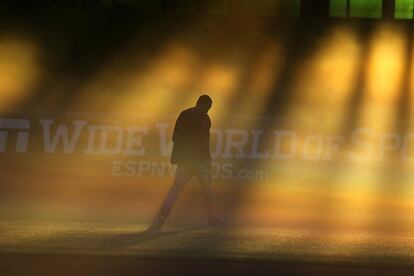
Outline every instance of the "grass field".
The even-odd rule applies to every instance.
[[[301,264],[306,265],[356,267],[370,267],[378,269],[401,268],[414,269],[414,233],[391,233],[306,229],[253,228],[230,226],[221,227],[197,226],[175,226],[169,225],[159,233],[145,233],[146,225],[94,223],[27,221],[1,221],[0,226],[0,253],[4,256],[21,256],[28,254],[43,256],[100,257],[123,259],[144,259],[181,260],[218,262],[222,261],[233,262],[248,262],[273,263],[281,265]]]

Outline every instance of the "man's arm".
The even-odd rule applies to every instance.
[[[179,140],[182,135],[183,129],[183,112],[181,112],[178,118],[177,118],[173,133],[172,137],[172,141],[175,143]]]
[[[207,150],[209,161],[211,161],[210,144],[210,136],[211,122],[210,118],[207,114],[207,124],[208,128],[207,133],[207,140],[208,138],[207,145]]]

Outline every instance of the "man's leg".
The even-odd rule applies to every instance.
[[[193,175],[192,171],[182,166],[178,166],[176,170],[176,175],[174,183],[171,187],[164,200],[152,224],[156,227],[157,226],[160,228],[167,220],[172,208],[178,197],[185,185],[192,176]]]
[[[215,207],[213,191],[212,189],[211,172],[210,164],[208,162],[203,168],[198,171],[196,175],[198,179],[202,189],[206,207],[209,223],[210,224],[216,225],[218,224],[222,224],[221,220],[216,216],[216,212]]]

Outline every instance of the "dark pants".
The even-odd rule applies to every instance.
[[[174,183],[171,187],[165,198],[157,215],[155,221],[161,216],[167,219],[170,214],[171,210],[179,195],[185,186],[192,176],[196,175],[200,184],[202,189],[207,211],[209,219],[215,217],[214,203],[211,180],[210,164],[209,162],[204,165],[197,168],[191,168],[186,166],[178,165],[176,172],[176,175]]]

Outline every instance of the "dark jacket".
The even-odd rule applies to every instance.
[[[210,152],[210,134],[211,122],[208,115],[199,111],[195,108],[190,108],[181,112],[176,122],[172,138],[173,144],[173,148],[171,158],[171,163],[174,164],[191,167],[196,167],[211,161]]]

